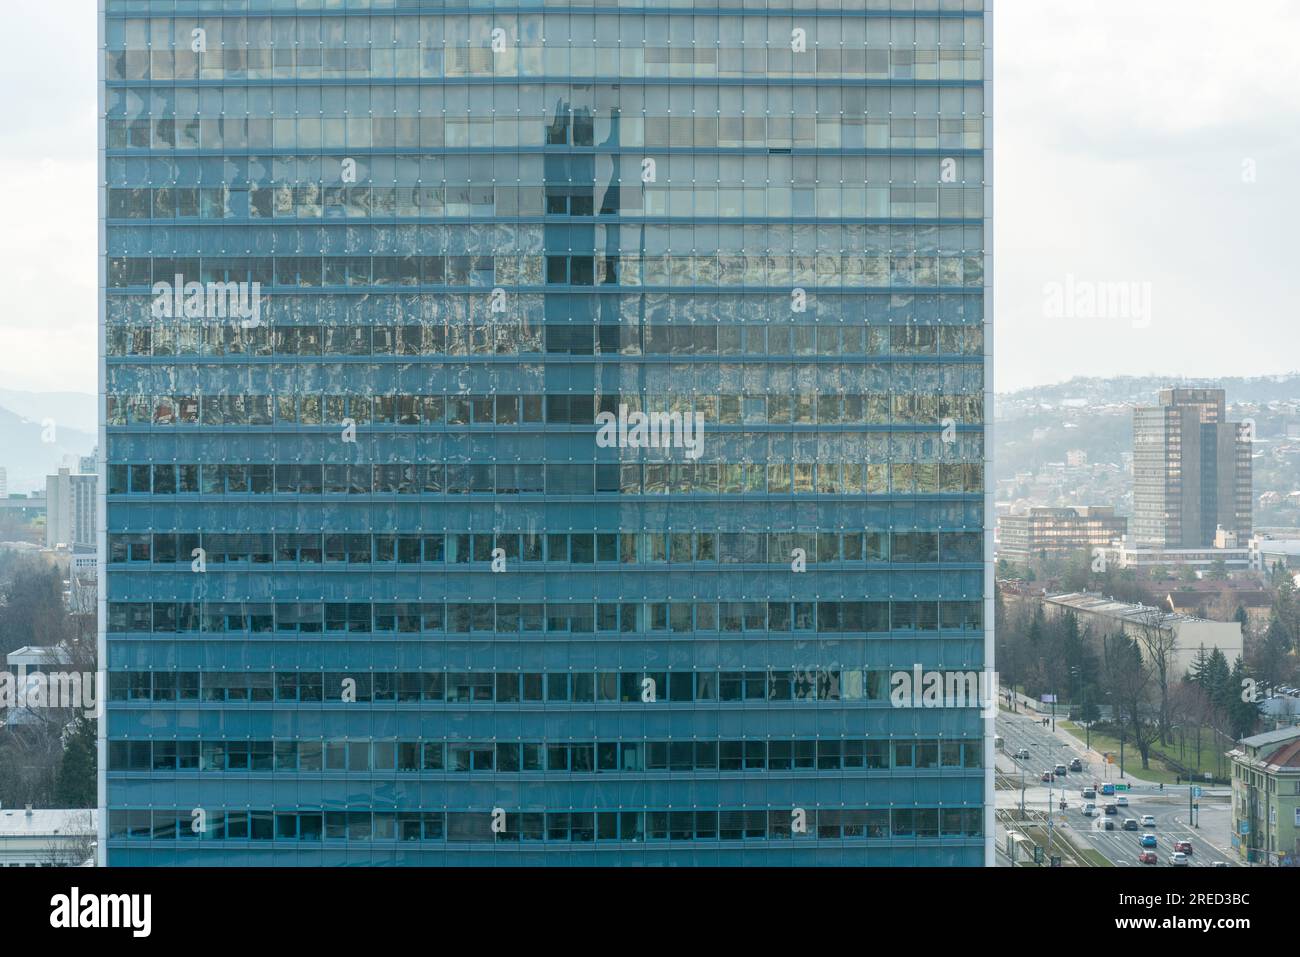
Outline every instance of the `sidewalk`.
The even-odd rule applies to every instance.
[[[1084,752],[1088,764],[1096,763],[1105,769],[1104,755],[1098,751],[1087,747],[1086,740],[1060,727],[1060,722],[1067,717],[1059,709],[1056,715],[1057,725],[1054,734],[1060,740]],[[1024,715],[1035,715],[1040,719],[1051,716],[1051,705],[1045,706],[1024,695],[1016,693],[1014,699],[1021,710],[1017,713]],[[1135,786],[1149,788],[1158,793],[1162,790],[1159,783],[1143,779],[1129,770],[1130,764],[1126,761],[1123,780]],[[1231,788],[1220,785],[1215,787],[1203,786],[1204,797],[1231,797]],[[1188,786],[1197,782],[1188,781],[1180,785],[1165,785],[1169,789]],[[1132,753],[1136,763],[1140,763],[1140,757],[1134,748]],[[1118,764],[1111,766],[1118,775]],[[1004,688],[1002,701],[1008,692]]]
[[[1085,763],[1090,765],[1095,763],[1104,769],[1106,767],[1104,755],[1095,749],[1088,749],[1085,739],[1081,739],[1060,727],[1060,721],[1068,717],[1068,708],[1064,715],[1058,710],[1056,715],[1057,725],[1052,733],[1063,742],[1077,748],[1085,754]],[[1021,709],[1018,713],[1024,715],[1036,715],[1040,720],[1051,716],[1053,710],[1049,704],[1045,706],[1022,694],[1017,693],[1013,695],[1017,706]],[[1143,779],[1133,774],[1128,768],[1126,763],[1123,780],[1135,786],[1152,788],[1158,792],[1160,788],[1158,783]],[[1003,689],[1003,701],[1010,692]],[[1113,765],[1116,772],[1118,775],[1118,765]],[[1046,730],[1052,731],[1050,724]]]

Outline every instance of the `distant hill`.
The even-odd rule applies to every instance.
[[[1173,387],[1196,388],[1221,388],[1225,390],[1228,403],[1266,404],[1272,402],[1300,402],[1300,372],[1276,376],[1219,378],[1139,377],[1130,376],[1109,378],[1079,377],[1060,383],[997,394],[998,419],[1014,417],[1033,404],[1058,405],[1074,403],[1099,404],[1126,404],[1130,405],[1154,403],[1159,389]]]
[[[1223,388],[1234,417],[1249,415],[1257,421],[1258,436],[1263,440],[1282,434],[1288,420],[1300,420],[1292,406],[1300,407],[1300,372],[1286,375],[1246,378],[1199,379],[1170,377],[1075,378],[1066,382],[997,394],[995,413],[995,466],[997,478],[1008,478],[1021,471],[1036,470],[1045,463],[1063,461],[1067,450],[1082,449],[1093,463],[1121,462],[1121,453],[1132,451],[1132,408],[1155,403],[1159,389],[1173,387]]]
[[[76,393],[19,393],[0,389],[0,422],[0,467],[6,468],[8,492],[21,493],[44,488],[46,476],[57,469],[65,455],[81,456],[90,454],[96,444],[95,411],[94,398]],[[17,396],[26,411],[21,413],[3,405],[10,396]],[[42,423],[47,420],[54,422],[53,442],[44,441],[45,428]],[[90,406],[90,428],[84,428],[87,418],[84,407],[86,399]],[[51,396],[48,402],[42,401],[45,395]]]
[[[61,426],[94,435],[98,428],[96,398],[93,394],[78,392],[35,392],[12,390],[0,388],[0,406],[24,418],[39,422],[51,417]]]

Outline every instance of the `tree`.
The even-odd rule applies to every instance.
[[[1257,700],[1254,696],[1246,693],[1247,685],[1250,678],[1242,657],[1238,656],[1233,666],[1228,684],[1228,695],[1227,717],[1233,740],[1238,740],[1249,735],[1258,723],[1259,711]]]
[[[79,701],[31,703],[6,715],[6,724],[0,732],[0,802],[9,807],[27,804],[48,808],[60,804],[87,807],[95,805],[95,722],[82,709],[92,703],[88,696]],[[61,575],[42,563],[25,560],[0,563],[0,650],[29,645],[51,649],[37,670],[51,677],[50,684],[72,691],[80,686],[83,696],[95,689],[96,659],[93,587],[82,589],[83,606],[65,607]]]
[[[65,826],[66,833],[48,841],[43,850],[43,865],[57,867],[77,867],[93,859],[96,836],[92,825],[93,817],[90,810],[69,815]]]
[[[57,645],[69,636],[70,628],[63,602],[62,578],[58,569],[36,560],[28,560],[18,563],[0,595],[0,657],[26,645],[44,647]]]
[[[65,737],[65,746],[55,785],[55,802],[60,808],[87,808],[97,806],[96,755],[96,729],[94,721],[80,715],[73,723]]]
[[[1143,657],[1142,644],[1123,632],[1111,636],[1103,641],[1103,667],[1114,704],[1116,722],[1126,731],[1139,751],[1144,769],[1149,768],[1151,746],[1160,736],[1159,716],[1152,704],[1153,672]]]
[[[1083,549],[1071,555],[1063,572],[1062,583],[1067,592],[1082,592],[1088,589],[1091,577],[1091,556],[1089,550]]]
[[[1253,671],[1267,687],[1275,687],[1286,683],[1289,679],[1293,664],[1290,653],[1292,638],[1280,617],[1274,612],[1262,639],[1251,643],[1249,660]]]
[[[1145,660],[1152,670],[1152,674],[1159,697],[1158,720],[1160,739],[1166,743],[1173,743],[1170,736],[1171,722],[1169,716],[1169,693],[1170,677],[1177,640],[1175,630],[1164,625],[1164,615],[1157,609],[1145,609],[1134,624]]]

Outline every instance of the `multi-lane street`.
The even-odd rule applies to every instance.
[[[1055,828],[1062,828],[1118,866],[1140,867],[1140,838],[1147,833],[1155,834],[1158,866],[1168,866],[1176,841],[1191,841],[1190,867],[1209,867],[1220,861],[1235,866],[1240,862],[1230,851],[1230,806],[1222,789],[1207,793],[1199,800],[1198,827],[1190,826],[1188,787],[1160,786],[1135,782],[1130,773],[1123,780],[1132,786],[1124,795],[1129,802],[1114,815],[1104,815],[1103,807],[1120,797],[1100,795],[1094,800],[1099,814],[1091,818],[1084,815],[1082,789],[1096,783],[1121,782],[1118,764],[1106,766],[1099,755],[1042,725],[1040,716],[1032,712],[1015,714],[1003,711],[997,716],[996,732],[1005,741],[997,760],[1003,782],[1019,783],[1023,778],[1023,790],[1003,788],[997,792],[997,806],[1001,809],[1019,808],[1022,799],[1027,810],[1045,811],[1051,805]],[[1060,763],[1068,767],[1076,757],[1083,762],[1084,770],[1059,777],[1050,785],[1039,778]],[[1155,816],[1156,827],[1142,826],[1136,831],[1123,831],[1123,821],[1129,817],[1140,822],[1145,814]],[[1135,752],[1125,771],[1141,768]],[[1027,760],[1013,757],[1023,749],[1029,752]],[[1114,821],[1114,830],[1104,830],[1107,819]],[[1068,803],[1065,811],[1059,810],[1062,798]]]

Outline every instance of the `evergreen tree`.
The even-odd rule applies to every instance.
[[[1205,678],[1209,660],[1209,656],[1202,642],[1185,675],[1184,680],[1205,689]]]
[[[97,804],[96,757],[96,729],[94,721],[79,715],[66,736],[63,758],[57,772],[55,795],[57,806],[64,808],[92,808]]]
[[[1234,740],[1247,736],[1253,731],[1258,719],[1258,705],[1252,696],[1244,693],[1249,676],[1242,658],[1239,656],[1234,663],[1224,691],[1225,706],[1230,730]]]

